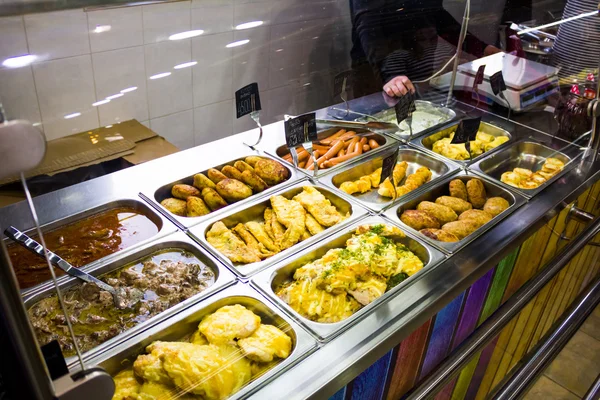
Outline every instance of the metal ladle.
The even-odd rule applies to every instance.
[[[126,309],[131,308],[143,298],[143,292],[135,288],[130,289],[129,294],[123,287],[115,288],[98,279],[91,275],[76,268],[56,254],[47,249],[48,256],[51,263],[70,275],[89,283],[97,285],[99,288],[108,292],[112,295],[115,307],[119,309]],[[5,235],[29,250],[45,258],[43,246],[22,232],[11,226],[4,231]]]

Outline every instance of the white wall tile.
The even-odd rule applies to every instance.
[[[191,61],[191,39],[175,41],[169,41],[145,46],[146,77],[165,72],[172,72],[170,76],[153,80],[147,80],[149,110],[150,118],[154,118],[193,108],[192,68],[187,68],[175,70],[174,66]]]
[[[143,6],[144,43],[154,43],[168,40],[170,35],[190,30],[190,23],[191,17],[190,12],[190,1],[178,2]]]
[[[88,27],[92,52],[97,52],[141,45],[143,44],[142,7],[127,7],[123,8],[94,11],[88,13]],[[110,26],[110,30],[102,32],[97,32],[93,31],[99,26]]]
[[[234,47],[234,55],[233,84],[235,90],[253,82],[258,82],[260,91],[269,89],[269,47],[270,27],[259,27],[257,28],[234,32],[234,41],[249,39],[249,43],[239,47]]]
[[[150,128],[159,135],[162,136],[177,147],[182,150],[190,148],[194,146],[194,114],[192,110],[186,110],[186,111],[150,120]]]
[[[32,69],[29,65],[28,67],[11,69],[0,69],[0,100],[9,119],[24,119],[34,123],[41,123],[41,117],[38,105]]]
[[[41,57],[37,60],[48,60],[86,54],[90,53],[90,48],[88,34],[88,26],[86,13],[81,10],[70,10],[64,11],[27,15],[24,17],[30,53]]]
[[[254,3],[236,4],[234,7],[234,27],[240,24],[255,21],[263,21],[263,26],[271,25],[271,14],[272,2],[263,2],[259,4]]]
[[[197,107],[212,103],[219,102],[233,98],[233,91],[235,90],[232,85],[233,74],[232,49],[224,47],[229,43],[233,41],[233,32],[221,33],[204,37],[202,36],[192,39],[192,59],[199,63],[193,67],[193,79],[194,107]]]
[[[287,85],[281,87],[269,90],[267,95],[269,99],[268,117],[277,121],[283,120],[285,114],[293,115],[297,113],[294,104],[293,89],[291,85]]]
[[[232,110],[234,106],[232,100],[211,104],[206,106],[200,107],[194,109],[195,144],[196,146],[223,138],[232,135],[233,128],[232,117]]]
[[[112,100],[108,103],[98,106],[101,127],[107,125],[134,118],[140,121],[149,119],[146,84],[147,79],[145,70],[144,51],[143,46],[129,48],[99,53],[92,56],[97,100],[102,100],[109,96],[120,93],[121,90],[132,87],[137,87],[135,91],[127,92],[121,97]]]
[[[150,126],[150,121],[148,120],[144,121],[139,121],[141,124],[150,129],[151,129]]]
[[[192,29],[200,29],[204,30],[204,35],[207,35],[231,31],[233,28],[233,6],[216,6],[214,7],[208,7],[192,9]]]
[[[35,80],[45,133],[48,140],[99,127],[98,115],[96,108],[90,105],[95,101],[94,82],[91,59],[90,55],[79,56],[40,63],[33,66]],[[65,115],[78,112],[83,115],[69,119],[64,119]]]
[[[20,15],[19,17],[10,17],[0,18],[0,44],[0,68],[2,68],[1,62],[7,58],[27,54],[28,52],[27,43],[23,21],[23,19]]]

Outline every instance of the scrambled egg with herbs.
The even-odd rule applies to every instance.
[[[388,290],[423,268],[423,262],[404,245],[393,239],[406,237],[398,228],[382,225],[365,226],[358,227],[355,233],[346,243],[346,248],[330,249],[324,256],[297,269],[291,282],[286,283],[277,290],[277,295],[299,313],[310,320],[325,323],[339,322],[349,317],[363,306],[367,305],[383,295]]]
[[[466,149],[465,144],[455,144],[451,143],[454,136],[454,131],[449,136],[438,140],[433,143],[432,150],[433,151],[448,158],[456,160],[470,160],[469,153]],[[509,140],[509,138],[505,136],[495,136],[479,131],[476,136],[476,140],[470,142],[470,153],[473,158],[481,155],[501,145]]]

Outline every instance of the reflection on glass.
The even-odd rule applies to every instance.
[[[112,100],[108,99],[103,99],[105,100],[98,101],[94,103],[92,103],[92,106],[97,106],[105,104],[110,102]]]
[[[171,75],[171,72],[167,72],[163,73],[160,73],[152,76],[151,75],[149,79],[153,80],[155,79],[159,79]]]
[[[246,40],[242,40],[230,43],[226,45],[227,48],[231,48],[241,46],[246,44],[250,42],[249,41],[248,39],[244,39]]]
[[[241,30],[248,29],[252,28],[257,27],[263,24],[265,22],[258,20],[260,21],[253,21],[245,23],[240,24],[235,27],[236,30]]]
[[[77,117],[81,115],[81,113],[77,112],[76,113],[72,113],[64,116],[64,119],[69,119]]]
[[[205,32],[202,30],[192,30],[188,31],[182,32],[169,36],[169,40],[180,40],[194,37],[202,34]]]
[[[94,33],[99,33],[106,32],[111,30],[111,25],[97,25],[95,29],[94,28]]]
[[[9,58],[3,61],[2,65],[9,68],[17,68],[26,66],[32,63],[37,57],[38,56],[26,54],[28,55],[25,55],[14,57]]]
[[[106,100],[110,100],[124,96],[123,95],[123,93],[120,93],[106,97]]]
[[[126,93],[131,92],[137,90],[137,88],[138,87],[135,86],[131,87],[124,89],[120,91],[122,93]]]
[[[185,63],[184,63],[174,66],[174,69],[180,69],[193,66],[197,64],[197,61],[193,61]]]

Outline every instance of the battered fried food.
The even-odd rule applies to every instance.
[[[186,201],[180,199],[172,198],[168,198],[163,200],[162,200],[160,204],[173,214],[180,216],[186,216],[187,212],[187,208]]]
[[[439,221],[428,213],[424,211],[416,210],[405,210],[399,219],[405,224],[416,230],[420,230],[430,228],[438,229],[441,225]]]
[[[208,341],[204,335],[198,330],[196,330],[192,335],[189,340],[189,342],[198,345],[202,345],[209,344]]]
[[[204,189],[205,188],[216,188],[215,183],[203,174],[199,173],[194,175],[194,178],[193,176],[194,181],[193,185],[200,190]]]
[[[414,173],[409,175],[403,185],[396,188],[396,193],[397,197],[403,196],[428,182],[431,178],[432,174],[428,168],[424,167],[420,167]],[[382,184],[378,192],[381,196],[388,197],[394,197],[394,193],[389,180],[385,180]]]
[[[264,215],[265,225],[265,229],[269,235],[275,243],[279,243],[283,237],[285,233],[285,228],[277,219],[277,217],[271,208],[266,208]]]
[[[173,350],[187,346],[194,346],[190,343],[180,342],[170,342],[156,341],[147,346],[146,350],[149,354],[139,356],[133,363],[133,370],[137,376],[147,381],[165,384],[170,384],[171,381],[166,371],[164,370],[161,358],[167,350]]]
[[[479,209],[483,208],[487,198],[485,187],[483,183],[480,179],[474,178],[468,181],[466,185],[467,189],[468,201],[472,204],[473,208]]]
[[[459,198],[448,196],[441,196],[436,199],[435,203],[449,207],[455,211],[459,215],[464,212],[468,210],[472,209],[472,205],[468,202]]]
[[[505,210],[509,208],[510,204],[507,200],[501,197],[492,197],[487,199],[486,203],[484,205],[483,210],[495,217],[501,213]]]
[[[205,202],[210,209],[214,211],[227,206],[228,204],[217,192],[215,189],[209,188],[204,188],[202,191],[202,196]]]
[[[234,179],[241,181],[243,180],[242,177],[242,172],[240,171],[236,168],[232,166],[226,165],[221,170],[222,173],[229,178]]]
[[[309,213],[307,213],[305,219],[305,224],[307,229],[310,234],[311,235],[315,235],[325,230],[325,228],[319,224],[313,216]]]
[[[267,249],[264,244],[258,241],[253,234],[242,224],[240,223],[231,230],[234,232],[245,242],[248,247],[252,248],[257,251],[260,258],[266,258],[275,254]]]
[[[255,171],[259,177],[263,179],[267,184],[272,186],[281,183],[289,178],[289,170],[280,163],[274,160],[269,159],[265,158],[262,158],[256,162],[255,167]]]
[[[239,346],[246,357],[252,360],[260,362],[271,362],[275,358],[286,358],[290,355],[292,345],[291,338],[278,328],[271,325],[261,324],[255,332],[248,337],[238,341]]]
[[[187,198],[186,205],[187,210],[186,215],[188,217],[193,217],[206,215],[210,213],[211,211],[200,197],[195,197],[191,196]]]
[[[456,237],[453,233],[440,229],[423,229],[419,232],[432,239],[443,242],[456,242],[460,240]]]
[[[487,152],[505,143],[509,140],[509,137],[505,136],[497,136],[493,141],[489,143],[485,143],[483,147],[484,151]]]
[[[253,171],[247,170],[241,173],[241,181],[250,187],[253,191],[257,193],[266,190],[269,186]]]
[[[466,186],[462,180],[458,179],[455,179],[449,182],[449,190],[450,196],[461,199],[465,201],[468,201],[468,197],[467,190]]]
[[[257,162],[262,159],[262,157],[256,156],[249,156],[245,158],[244,161],[252,167],[254,168]]]
[[[188,197],[193,196],[197,197],[201,194],[199,190],[193,186],[184,184],[176,184],[171,188],[171,193],[174,197],[179,199],[186,200]]]
[[[114,378],[115,388],[115,392],[113,396],[112,400],[127,400],[136,398],[141,386],[135,377],[134,372],[130,369],[125,369],[117,374]]]
[[[455,221],[447,223],[442,226],[442,230],[454,234],[460,241],[464,238],[477,230],[480,226],[478,223],[472,220],[458,220],[460,221]]]
[[[418,204],[417,210],[425,211],[430,215],[434,217],[443,225],[443,224],[457,220],[458,218],[457,214],[449,207],[431,202],[427,201],[423,201]]]
[[[298,242],[302,236],[305,229],[305,220],[306,212],[302,205],[298,202],[293,200],[289,200],[282,196],[279,195],[271,197],[271,204],[278,221],[287,228],[287,229],[278,245],[283,250],[292,246]]]
[[[397,186],[399,185],[401,181],[405,178],[407,169],[408,169],[408,165],[406,161],[403,161],[396,164],[393,171],[392,176],[394,180],[394,185]]]
[[[301,204],[322,226],[329,227],[334,225],[342,221],[343,217],[324,195],[312,186],[304,186],[303,191],[294,197],[293,199]],[[279,216],[279,212],[273,207],[278,216]]]
[[[475,222],[479,227],[482,226],[493,219],[493,215],[487,212],[482,210],[473,209],[463,212],[459,217],[459,221],[467,220]]]
[[[208,242],[233,262],[237,262],[247,264],[261,261],[257,251],[249,247],[225,226],[223,222],[220,221],[213,224],[206,236]]]
[[[271,240],[264,227],[264,224],[254,221],[250,221],[245,224],[245,226],[252,235],[268,250],[276,253],[280,251],[279,246]]]
[[[233,203],[244,199],[253,195],[252,190],[248,186],[243,183],[239,181],[234,179],[227,178],[217,183],[216,188],[217,192],[228,202]]]
[[[243,172],[247,170],[252,171],[254,171],[254,168],[245,162],[240,160],[241,161],[237,161],[234,163],[234,167],[238,169],[239,171]]]
[[[259,327],[261,322],[261,318],[243,306],[236,303],[236,305],[226,306],[220,308],[213,313],[203,318],[198,328],[212,344],[235,344],[234,340],[248,337],[254,333]]]
[[[216,184],[225,179],[228,177],[218,170],[214,168],[212,168],[207,171],[208,177],[208,178]]]

